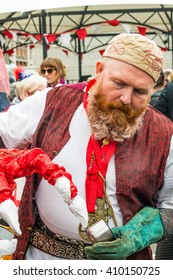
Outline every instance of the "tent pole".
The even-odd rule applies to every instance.
[[[78,37],[78,62],[79,76],[79,81],[81,79],[82,73],[82,59],[81,54],[82,56],[81,51],[81,47],[80,40]]]
[[[42,20],[42,34],[46,34],[46,14],[45,10],[42,10],[41,14]],[[44,35],[42,38],[43,52],[43,58],[44,60],[47,56],[47,46]]]

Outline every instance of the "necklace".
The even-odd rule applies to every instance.
[[[116,143],[107,139],[103,139],[99,141],[95,139],[93,133],[90,137],[87,148],[86,157],[87,168],[86,177],[86,201],[89,219],[88,222],[88,227],[102,219],[107,223],[112,217],[116,226],[117,224],[116,219],[113,212],[106,190],[106,182],[105,180],[108,164],[113,154],[115,154],[116,148]],[[84,99],[84,106],[87,111],[87,98],[88,92],[91,86],[95,83],[95,79],[90,81],[87,87],[86,92]],[[82,231],[81,226],[79,226],[79,233],[82,238],[89,241],[86,231]]]

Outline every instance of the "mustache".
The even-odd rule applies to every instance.
[[[106,101],[103,95],[98,93],[99,94],[95,95],[95,101],[99,110],[105,113],[110,113],[110,112],[115,116],[122,114],[125,116],[129,123],[133,123],[134,119],[134,118],[138,117],[143,111],[144,109],[143,105],[141,108],[137,109],[133,109],[131,105],[129,104],[124,104],[121,100],[113,101]]]

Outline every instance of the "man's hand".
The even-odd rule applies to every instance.
[[[83,198],[82,198],[78,195],[76,195],[75,198],[72,199],[69,204],[69,208],[70,210],[78,220],[79,221],[81,225],[81,229],[84,230],[87,228],[88,222],[88,214],[86,206],[86,204]]]
[[[164,228],[161,219],[159,210],[155,208],[149,207],[145,207],[139,211],[126,225],[119,227],[115,227],[111,229],[112,232],[116,240],[109,242],[102,242],[96,243],[92,246],[86,248],[87,259],[103,259],[118,260],[122,260],[135,253],[142,250],[150,245],[159,241],[163,238],[164,234]]]
[[[70,211],[71,211],[81,224],[83,230],[86,229],[88,222],[88,214],[86,206],[86,204],[83,198],[82,198],[78,195],[72,198],[71,195],[71,188],[70,181],[67,177],[63,176],[59,178],[58,178],[55,185],[55,189],[59,192],[65,202],[68,203]]]
[[[3,219],[10,227],[14,233],[14,234],[19,235],[21,235],[21,232],[18,220],[18,210],[16,206],[12,200],[10,199],[8,199],[0,203],[0,219]],[[0,240],[0,257],[4,256],[5,255],[9,255],[15,252],[17,244],[17,239],[13,239],[10,241],[8,240]],[[1,235],[0,238],[1,239]]]
[[[17,239],[12,239],[11,241],[7,240],[0,240],[0,258],[4,256],[7,256],[13,254],[15,252],[17,244]]]

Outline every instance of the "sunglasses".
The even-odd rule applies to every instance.
[[[41,69],[41,73],[44,75],[47,71],[48,74],[52,74],[52,72],[56,69],[52,68],[47,68],[49,69]]]

